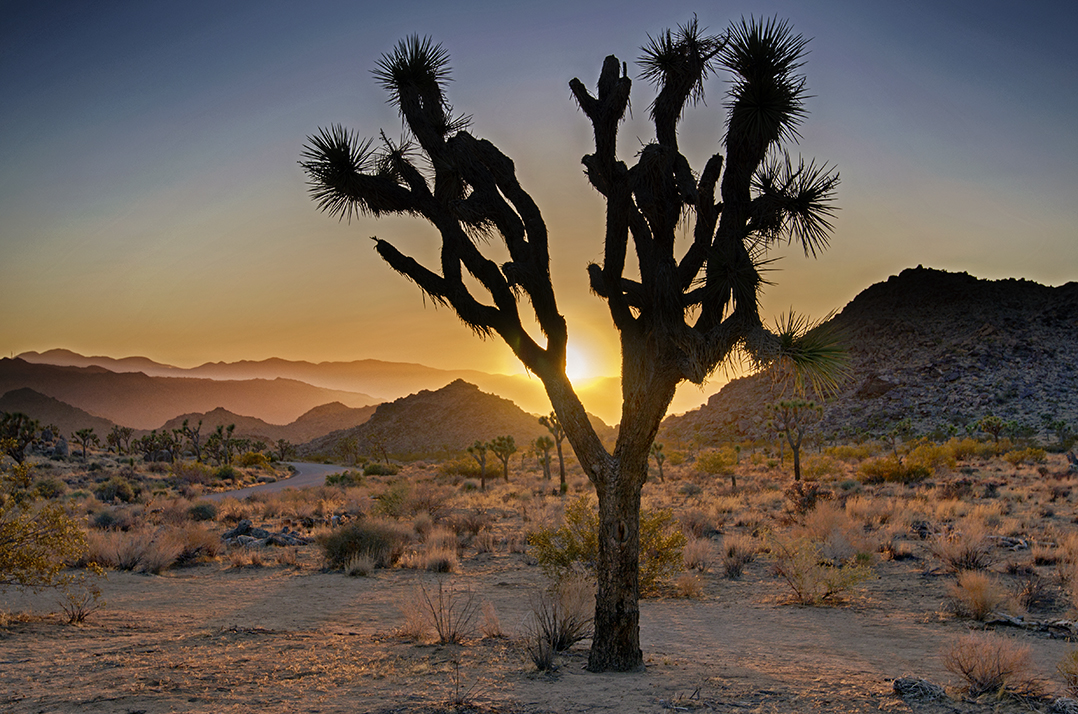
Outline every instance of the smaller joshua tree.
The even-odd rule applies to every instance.
[[[546,436],[541,436],[536,439],[534,443],[535,450],[540,454],[544,477],[545,480],[551,480],[550,459],[550,451],[555,445],[554,440]]]
[[[86,462],[88,449],[91,444],[98,445],[100,441],[93,428],[85,428],[76,431],[72,435],[73,440],[80,445],[82,454],[82,460]]]
[[[784,437],[789,445],[793,456],[794,472],[794,480],[799,482],[801,478],[800,450],[806,430],[810,425],[818,421],[822,413],[822,406],[818,405],[813,401],[802,399],[779,400],[767,406],[772,415],[769,425],[773,430]]]
[[[480,468],[480,489],[485,491],[486,471],[486,461],[487,453],[490,448],[490,444],[476,439],[473,445],[467,448],[468,453],[476,460]]]
[[[539,423],[548,429],[552,435],[557,451],[559,462],[560,487],[563,493],[567,490],[566,476],[562,444],[566,435],[565,431],[558,419],[556,412],[552,412],[547,416],[543,416],[539,418]]]
[[[503,466],[503,473],[504,479],[508,484],[509,480],[509,461],[513,454],[517,452],[517,447],[513,436],[509,435],[495,437],[488,445],[489,450],[499,459]]]

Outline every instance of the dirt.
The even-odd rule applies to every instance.
[[[587,641],[561,656],[555,673],[538,673],[517,641],[530,611],[530,594],[544,586],[543,574],[520,554],[501,552],[466,556],[459,573],[444,576],[404,569],[380,570],[365,578],[318,570],[314,546],[302,550],[298,566],[234,568],[224,561],[173,570],[157,576],[111,571],[103,590],[107,605],[78,627],[42,613],[58,610],[54,594],[10,591],[0,596],[0,610],[37,613],[0,627],[0,710],[7,712],[357,712],[483,711],[488,712],[652,712],[675,711],[758,712],[922,712],[1029,711],[1027,704],[1013,700],[965,701],[938,658],[942,645],[971,626],[945,612],[944,578],[928,574],[918,561],[878,563],[879,578],[846,602],[830,607],[792,606],[764,560],[750,564],[741,580],[730,580],[715,572],[704,573],[701,599],[657,598],[641,602],[642,644],[647,665],[644,673],[594,674],[585,671]],[[459,646],[418,643],[394,634],[403,621],[401,606],[421,583],[433,593],[440,577],[444,587],[491,603],[508,638],[475,636]],[[1038,669],[1047,674],[1073,645],[1032,632],[1003,632],[1031,645]],[[904,701],[893,693],[892,680],[910,675],[952,687],[943,701]]]

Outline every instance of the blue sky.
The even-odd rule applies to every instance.
[[[507,349],[495,342],[480,343],[447,311],[434,309],[375,257],[368,236],[379,235],[421,255],[434,255],[431,230],[412,221],[359,219],[344,225],[316,211],[297,163],[306,136],[334,122],[368,135],[400,136],[400,121],[369,74],[377,59],[406,34],[432,35],[452,56],[451,102],[473,118],[473,132],[491,139],[515,160],[524,184],[535,196],[552,231],[554,274],[574,345],[597,373],[616,370],[615,337],[603,304],[586,289],[584,264],[599,257],[603,206],[582,176],[578,159],[590,150],[590,128],[572,100],[566,83],[575,76],[592,86],[607,53],[632,63],[648,36],[693,17],[716,32],[743,15],[779,15],[812,40],[805,70],[811,95],[798,153],[837,165],[842,175],[832,247],[815,262],[787,249],[763,304],[770,315],[794,307],[818,316],[839,308],[866,286],[917,264],[997,278],[1014,276],[1056,285],[1078,278],[1078,59],[1072,48],[1078,5],[1061,2],[712,2],[578,2],[440,2],[0,2],[0,342],[4,354],[61,347],[116,356],[139,354],[176,364],[275,356],[314,360],[375,358],[511,372],[517,369]],[[722,138],[724,84],[717,78],[683,124],[683,146],[698,169]],[[638,79],[633,90],[634,117],[621,131],[621,155],[628,159],[652,135],[645,120],[650,88]]]

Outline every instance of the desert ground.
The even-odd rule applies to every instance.
[[[105,566],[99,606],[73,625],[56,592],[9,588],[0,598],[0,712],[437,712],[676,712],[981,712],[1068,711],[1066,665],[1075,649],[1076,480],[1062,454],[1034,454],[1028,463],[983,445],[980,452],[940,459],[926,479],[872,483],[860,468],[882,454],[882,447],[825,451],[806,461],[820,498],[809,504],[790,489],[789,465],[745,451],[729,476],[702,472],[673,449],[663,477],[645,485],[645,512],[667,511],[684,542],[676,573],[667,573],[641,603],[641,636],[647,670],[623,675],[585,672],[588,638],[553,656],[552,666],[541,672],[529,652],[536,610],[553,583],[529,542],[530,534],[562,526],[567,505],[591,491],[572,463],[565,496],[537,468],[515,460],[509,483],[490,478],[485,492],[447,463],[415,462],[392,474],[352,475],[351,483],[234,497],[225,494],[208,510],[205,494],[244,484],[181,483],[159,465],[152,473],[126,467],[129,480],[147,479],[139,494],[106,502],[87,492],[117,465],[101,454],[93,471],[84,464],[44,465],[38,472],[66,482],[66,497],[85,524],[89,550],[83,560]],[[401,538],[401,551],[386,568],[355,560],[334,569],[323,543],[338,528],[373,523],[393,524]],[[948,654],[972,631],[980,652],[1027,650],[1019,670],[997,691],[977,693],[946,664]],[[269,533],[297,536],[306,543],[281,547],[227,536],[246,522]],[[442,645],[434,618],[440,612],[473,614],[454,621],[461,641]],[[815,548],[807,562],[782,557],[807,542]],[[918,691],[895,692],[898,678],[924,679]],[[805,585],[815,567],[832,586]]]

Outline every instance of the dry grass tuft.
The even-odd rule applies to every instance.
[[[959,573],[956,581],[948,589],[948,595],[951,607],[958,616],[971,618],[978,621],[983,621],[991,614],[1007,604],[1011,599],[1010,595],[999,581],[992,575],[979,571],[964,571]]]
[[[987,530],[980,520],[967,520],[948,535],[941,535],[934,538],[930,545],[931,552],[955,572],[987,569],[993,562],[992,546]]]
[[[1000,697],[1009,695],[1022,697],[1037,696],[1042,692],[1041,680],[1034,674],[1030,647],[1000,635],[971,633],[957,638],[940,653],[944,666],[949,671],[962,677],[966,682],[966,692],[973,697],[990,694]]]
[[[708,572],[715,555],[714,546],[710,539],[704,538],[695,538],[688,541],[684,547],[683,552],[683,560],[685,568],[689,570],[696,570],[700,572]]]

